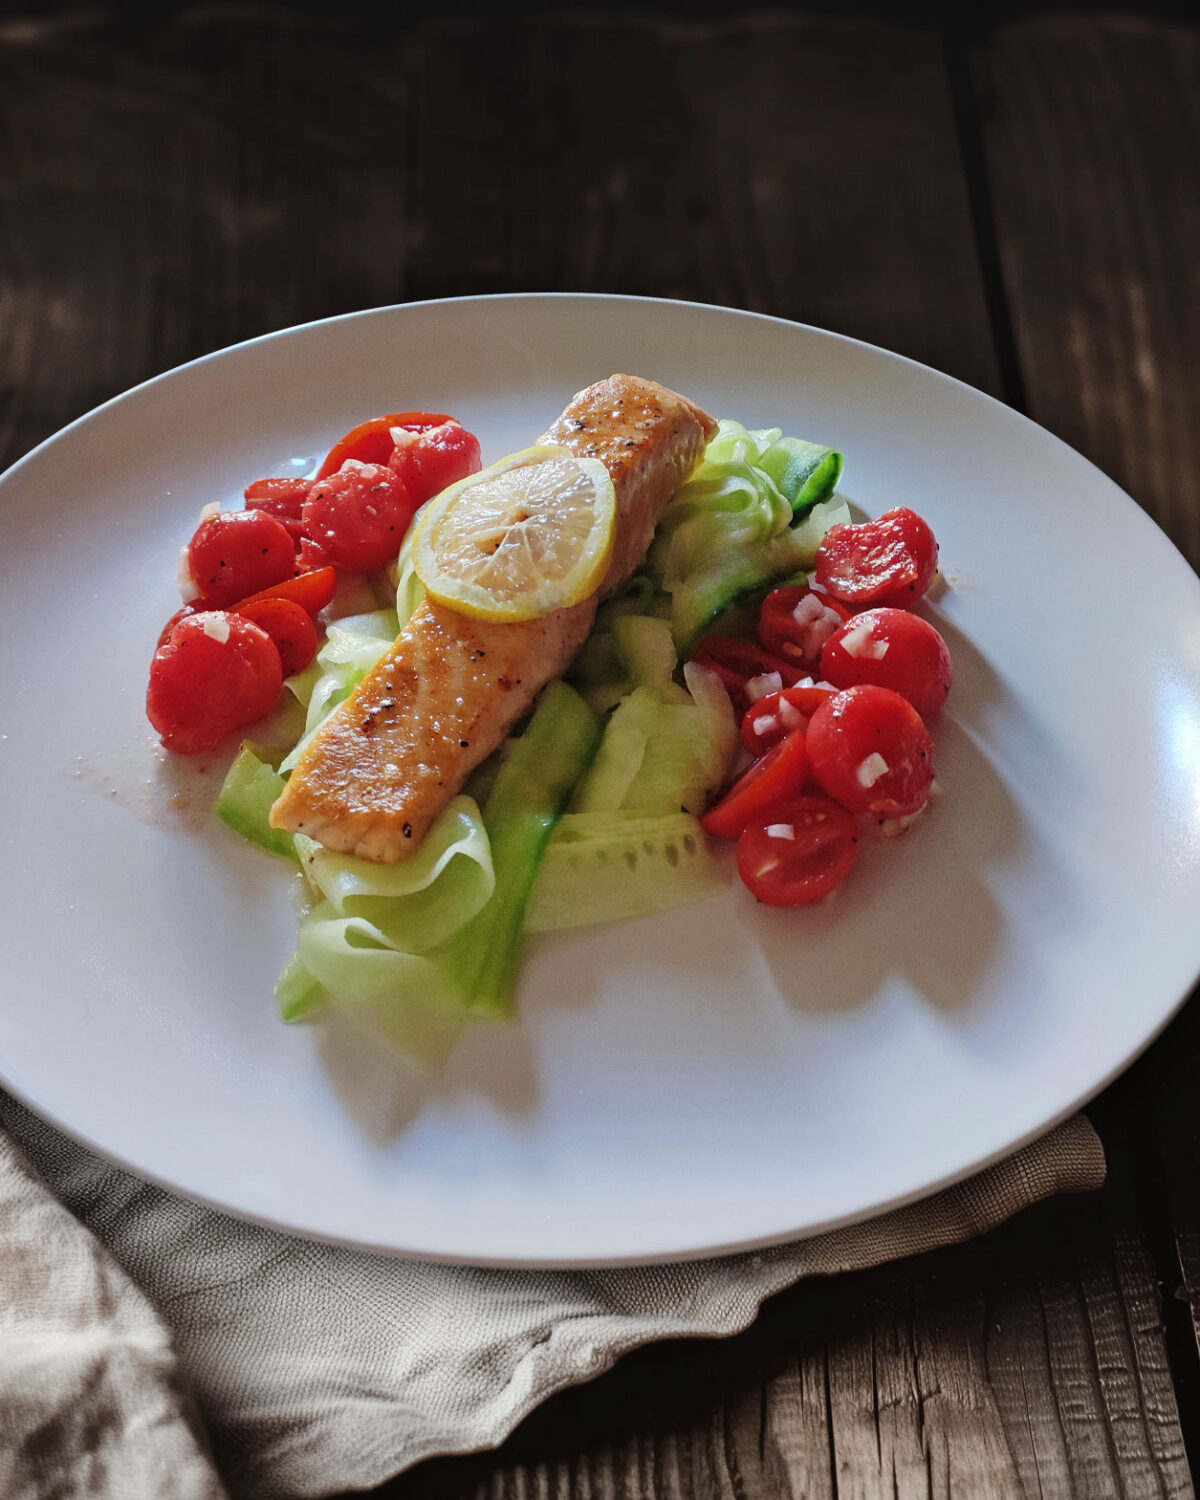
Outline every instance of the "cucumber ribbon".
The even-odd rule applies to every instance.
[[[500,770],[485,805],[483,819],[491,846],[496,885],[492,898],[457,934],[446,952],[448,978],[472,1016],[507,1017],[513,1013],[515,981],[522,946],[526,910],[545,848],[577,783],[590,764],[601,736],[600,719],[567,683],[555,681],[545,689],[532,718]]]

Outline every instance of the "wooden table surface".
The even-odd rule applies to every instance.
[[[1162,17],[1082,13],[995,18],[971,34],[934,23],[771,11],[732,19],[561,13],[370,22],[354,8],[204,5],[188,10],[78,11],[0,24],[0,465],[111,394],[196,355],[282,326],[374,305],[459,294],[551,289],[655,294],[760,310],[846,333],[909,355],[1004,398],[1090,457],[1138,500],[1194,563],[1200,557],[1200,31]],[[1200,1378],[1193,1299],[1200,1288],[1200,1011],[1194,1005],[1090,1111],[1110,1155],[1104,1192],[1048,1203],[971,1245],[782,1294],[740,1338],[654,1347],[542,1407],[497,1454],[432,1462],[379,1491],[395,1500],[476,1495],[553,1497],[1112,1496],[1191,1495],[1189,1457],[1200,1455]]]

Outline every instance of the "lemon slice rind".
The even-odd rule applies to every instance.
[[[457,612],[479,619],[507,622],[530,620],[581,602],[599,587],[611,559],[616,526],[617,503],[611,476],[601,460],[579,456],[560,445],[539,445],[513,454],[452,485],[429,502],[418,516],[412,551],[414,568],[429,596]]]

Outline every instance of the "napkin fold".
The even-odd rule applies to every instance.
[[[595,1377],[636,1346],[666,1338],[730,1336],[750,1324],[763,1300],[802,1278],[862,1268],[967,1239],[1056,1193],[1094,1190],[1105,1178],[1104,1150],[1086,1118],[1076,1116],[1006,1160],[930,1198],[864,1223],[759,1252],[679,1264],[591,1271],[513,1271],[445,1266],[347,1250],[249,1224],[172,1195],[97,1158],[0,1095],[0,1493],[13,1500],[82,1495],[103,1500],[214,1500],[227,1495],[283,1500],[372,1487],[427,1457],[495,1447],[541,1401],[565,1386]]]

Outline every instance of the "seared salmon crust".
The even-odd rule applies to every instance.
[[[697,465],[717,425],[709,415],[678,394],[650,380],[618,374],[581,391],[538,442],[563,445],[578,455],[601,459],[611,475],[618,500],[612,562],[597,592],[577,604],[530,621],[500,624],[469,618],[426,598],[386,654],[313,736],[270,815],[271,826],[306,834],[331,849],[383,863],[405,858],[417,847],[432,822],[478,764],[500,746],[549,680],[561,676],[589,633],[599,600],[622,583],[643,561],[663,510]]]

